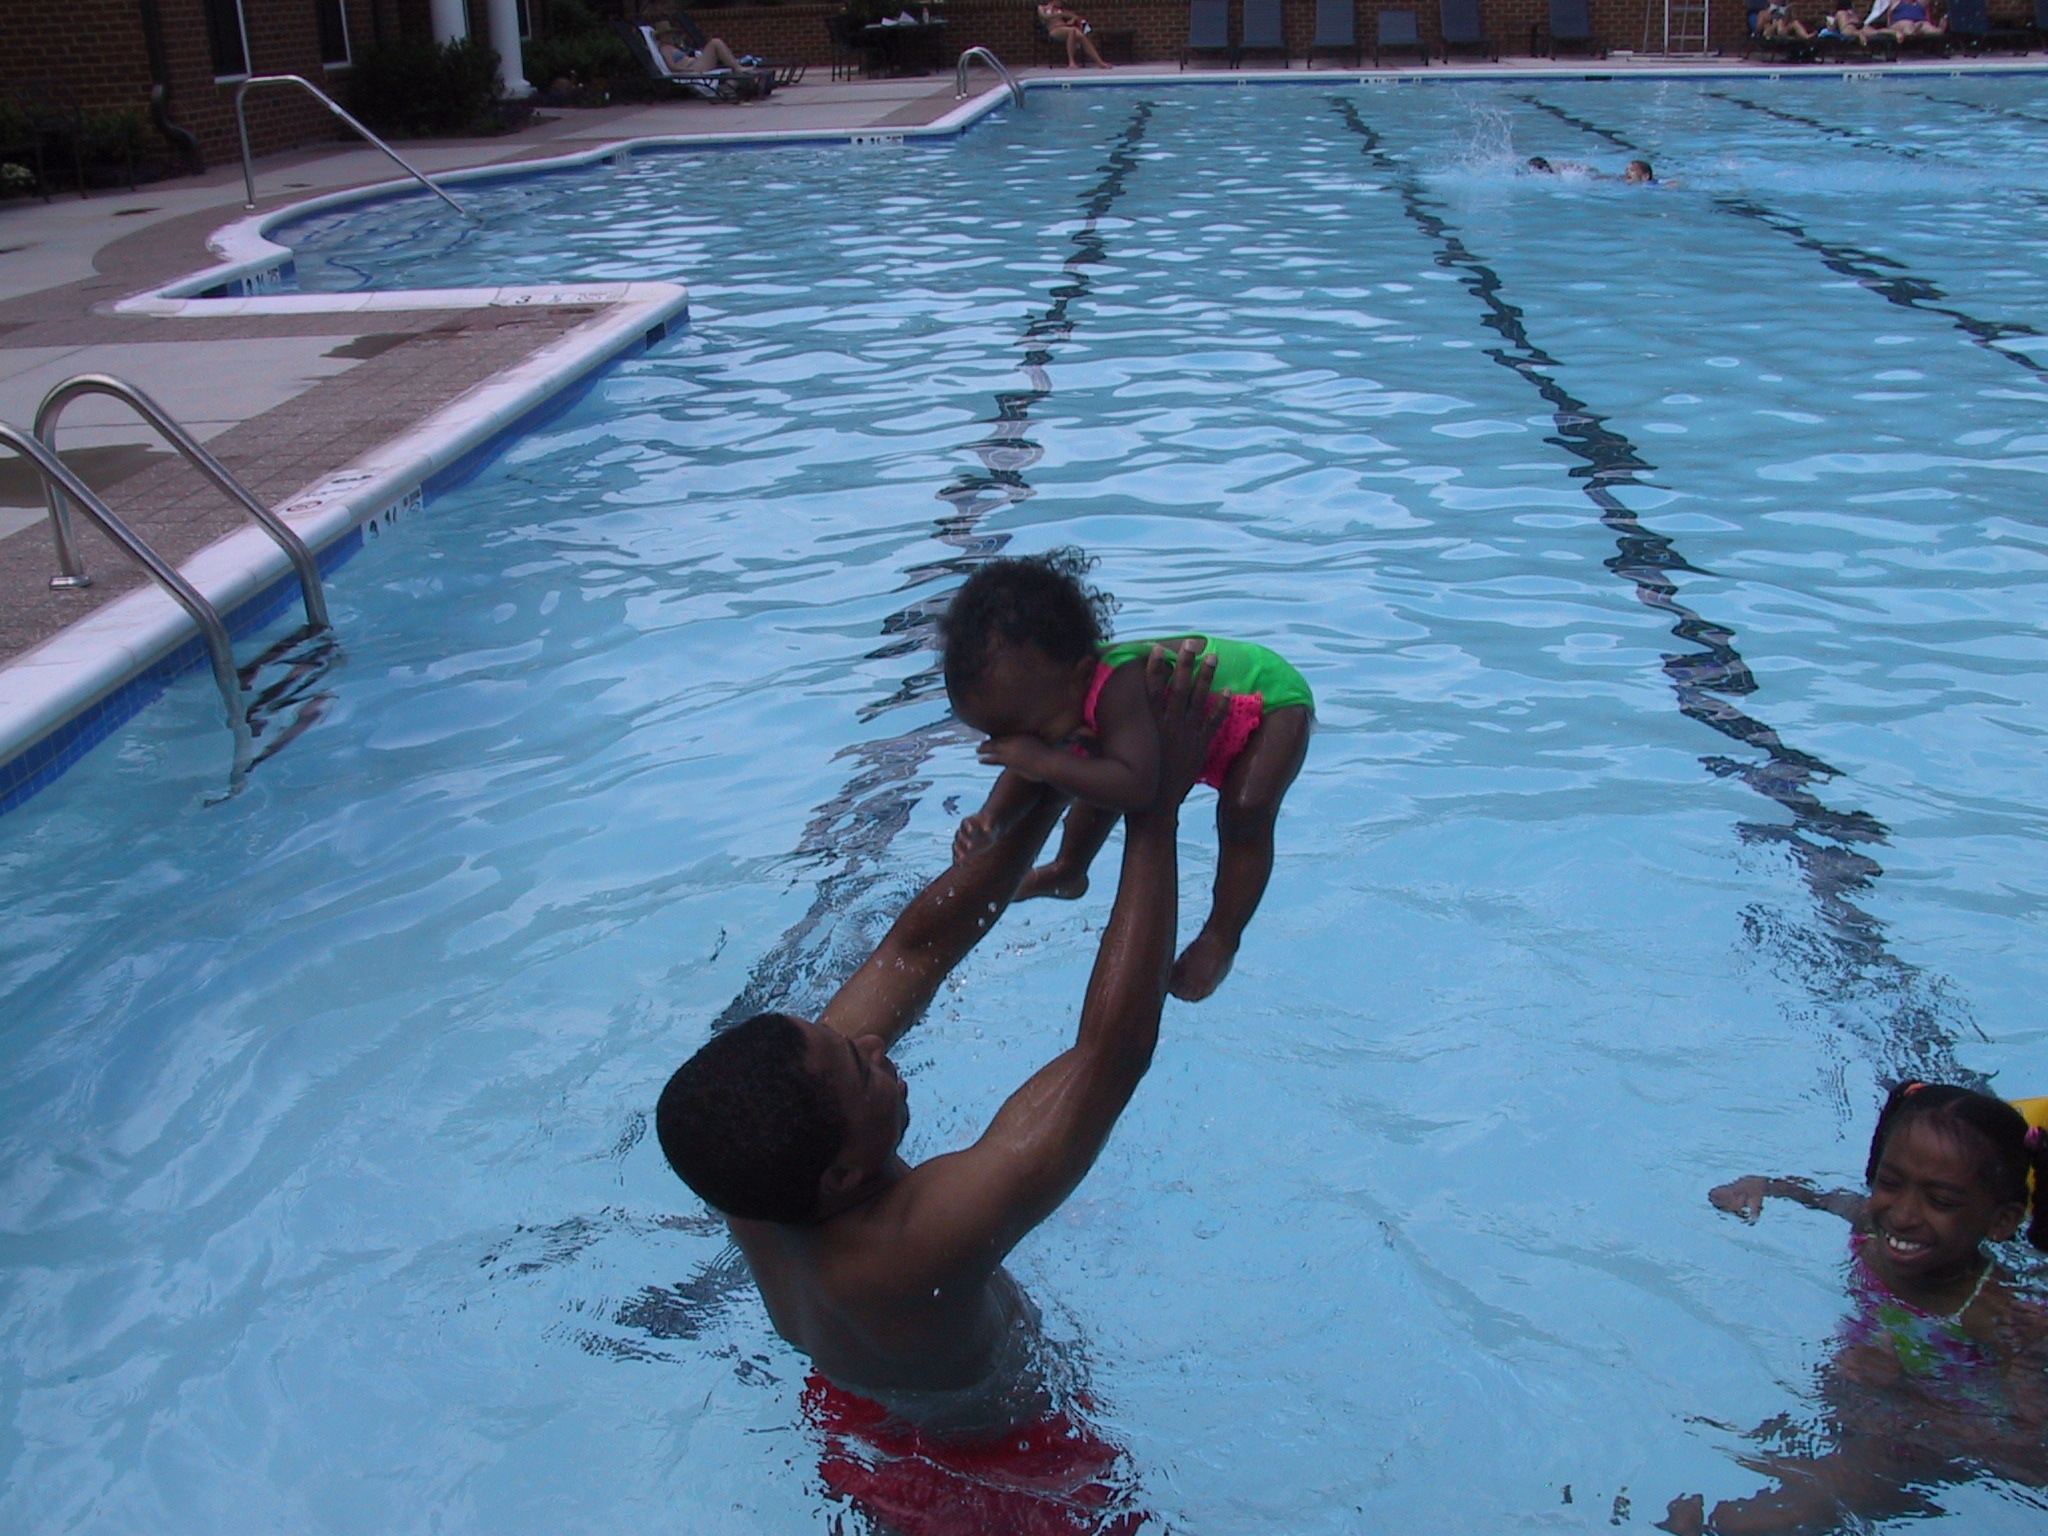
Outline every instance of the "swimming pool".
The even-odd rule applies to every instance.
[[[949,146],[663,155],[484,190],[485,227],[456,231],[401,200],[291,232],[303,288],[684,277],[691,330],[621,367],[463,487],[383,530],[331,585],[346,654],[326,716],[221,805],[218,702],[194,675],[3,826],[0,1454],[8,1528],[798,1531],[826,1524],[793,1356],[644,1131],[655,1088],[722,1012],[815,1001],[943,852],[987,782],[945,714],[924,640],[955,575],[979,556],[1075,541],[1098,553],[1126,633],[1197,624],[1275,645],[1316,685],[1322,729],[1283,822],[1276,880],[1230,983],[1205,1006],[1170,1006],[1159,1061],[1095,1174],[1013,1265],[1087,1378],[1161,1528],[1198,1532],[1577,1529],[1654,1520],[1677,1492],[1747,1493],[1744,1429],[1803,1408],[1842,1304],[1839,1229],[1793,1213],[1746,1230],[1706,1208],[1708,1185],[1747,1170],[1855,1178],[1881,1075],[1984,1073],[2009,1092],[2046,1091],[2038,761],[2042,608],[2047,140],[2024,83],[1921,77],[1868,81],[1297,86],[1053,93]],[[906,1044],[916,1157],[957,1145],[1069,1030],[1108,894],[1015,911]],[[1953,1530],[2034,1530],[2037,1496],[1991,1481],[1941,1493]],[[1516,175],[1529,153],[1611,171],[1641,152],[1671,185]],[[1195,816],[1184,903],[1198,912],[1213,852]]]

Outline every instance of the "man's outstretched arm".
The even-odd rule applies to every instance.
[[[903,1227],[897,1264],[932,1284],[989,1272],[1020,1239],[1062,1203],[1090,1169],[1151,1061],[1176,940],[1178,807],[1198,775],[1215,723],[1208,696],[1213,659],[1197,670],[1193,654],[1181,655],[1161,706],[1160,785],[1153,805],[1128,817],[1120,886],[1087,989],[1075,1043],[1013,1093],[975,1146],[919,1165],[897,1189]]]
[[[1036,800],[986,848],[950,866],[907,906],[871,957],[846,981],[820,1014],[818,1022],[851,1038],[878,1034],[891,1044],[920,1017],[940,985],[1007,908],[1067,802],[1059,793],[1038,786]]]

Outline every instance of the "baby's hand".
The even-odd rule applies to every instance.
[[[1766,1193],[1766,1179],[1752,1174],[1712,1189],[1709,1194],[1710,1202],[1719,1210],[1740,1216],[1744,1221],[1753,1224],[1758,1220]]]
[[[997,829],[992,818],[981,811],[962,819],[957,830],[953,845],[953,856],[956,863],[964,862],[988,848],[996,839]]]
[[[979,760],[984,764],[1010,769],[1035,782],[1044,782],[1043,769],[1048,757],[1057,755],[1058,749],[1050,747],[1037,737],[1023,734],[984,738],[977,749]]]

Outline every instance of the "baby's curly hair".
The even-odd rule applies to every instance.
[[[972,689],[984,677],[996,644],[1032,645],[1056,662],[1076,663],[1093,656],[1110,637],[1110,619],[1117,606],[1114,599],[1083,580],[1097,562],[1071,545],[1031,556],[995,559],[981,565],[954,596],[940,624],[943,673],[949,695]]]

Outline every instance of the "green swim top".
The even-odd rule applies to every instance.
[[[1204,642],[1204,655],[1214,654],[1218,659],[1212,686],[1216,693],[1261,695],[1266,711],[1297,704],[1314,710],[1313,692],[1302,674],[1274,651],[1254,643],[1208,636],[1172,636],[1116,642],[1103,648],[1100,663],[1114,670],[1131,661],[1144,659],[1156,643],[1171,650],[1184,638],[1201,638]]]

